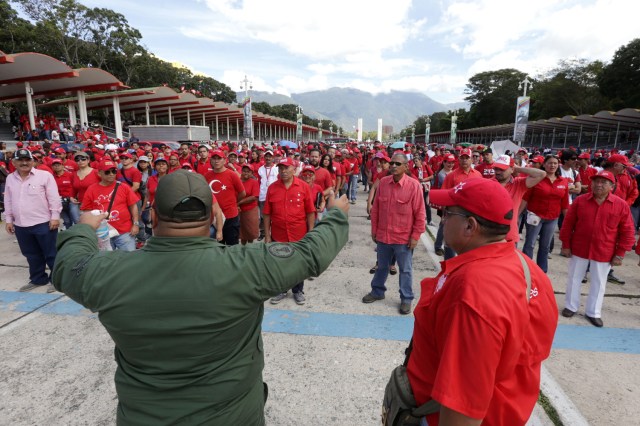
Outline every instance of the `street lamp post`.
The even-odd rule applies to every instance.
[[[519,82],[518,89],[523,89],[523,96],[526,96],[527,92],[528,89],[532,89],[533,88],[533,84],[528,78],[526,75],[523,81]]]
[[[425,139],[425,145],[427,145],[429,144],[430,134],[430,122],[431,120],[429,116],[427,116],[426,119]]]
[[[412,125],[411,130],[412,132],[411,137],[411,141],[412,145],[415,145],[415,125]]]
[[[456,139],[457,135],[456,136],[457,122],[457,114],[455,110],[449,112],[452,113],[451,120],[450,145],[454,145],[456,143]]]

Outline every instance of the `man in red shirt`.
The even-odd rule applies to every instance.
[[[393,156],[390,163],[390,175],[381,179],[376,191],[371,210],[371,234],[373,242],[377,245],[377,268],[371,283],[372,290],[362,298],[363,303],[371,303],[385,298],[386,287],[385,283],[388,277],[393,256],[395,255],[399,268],[400,300],[399,312],[404,315],[410,314],[414,296],[412,288],[412,255],[421,235],[425,230],[425,219],[426,215],[421,183],[409,176],[408,161],[406,155],[400,153]]]
[[[513,205],[512,206],[514,214],[511,223],[511,227],[509,232],[506,237],[506,240],[517,244],[520,239],[518,224],[518,219],[522,204],[522,200],[524,195],[528,189],[536,185],[545,178],[546,174],[543,170],[525,167],[516,167],[513,159],[507,155],[501,155],[493,164],[495,178],[507,191],[511,197]],[[514,178],[513,173],[517,173],[519,176]]]
[[[205,146],[198,146],[198,156],[195,167],[195,171],[203,176],[207,173],[213,170],[210,162],[209,153],[209,149]]]
[[[241,180],[245,190],[246,196],[237,203],[240,209],[240,241],[243,246],[258,238],[259,234],[260,215],[259,213],[258,202],[260,187],[258,180],[254,177],[252,166],[246,163],[242,167]]]
[[[222,211],[225,217],[225,222],[223,228],[223,238],[222,243],[228,245],[235,245],[239,243],[240,220],[239,216],[238,201],[244,198],[246,194],[243,184],[235,170],[231,170],[225,165],[226,157],[223,151],[216,150],[211,153],[211,163],[213,170],[204,176],[217,200]]]
[[[597,174],[598,170],[590,165],[590,153],[583,153],[578,156],[578,168],[577,170],[580,176],[581,184],[581,191],[583,194],[589,192],[591,188],[591,179],[593,175]]]
[[[320,166],[321,153],[319,149],[315,148],[309,151],[309,163],[315,168],[316,172],[316,178],[315,182],[322,187],[324,195],[327,196],[333,191],[333,183],[331,173],[327,170],[321,167]]]
[[[78,170],[79,166],[72,160],[67,158],[67,152],[62,148],[56,148],[54,151],[56,158],[60,159],[66,171],[68,171],[72,173]]]
[[[510,230],[513,213],[511,196],[493,179],[473,179],[461,183],[451,190],[433,190],[430,195],[434,203],[444,207],[443,215],[445,240],[460,255],[443,263],[441,272],[436,277],[422,280],[421,297],[416,307],[412,349],[407,363],[407,376],[418,406],[434,399],[440,404],[439,411],[426,416],[426,422],[431,426],[442,424],[524,425],[530,417],[539,395],[541,362],[549,356],[557,323],[557,306],[551,282],[543,271],[504,238]]]
[[[493,178],[495,174],[494,171],[494,166],[493,153],[491,148],[486,148],[482,153],[483,161],[475,167],[475,170],[481,173],[482,177],[487,178]]]
[[[60,215],[66,230],[76,223],[73,220],[73,216],[70,210],[71,201],[70,200],[73,195],[74,190],[72,184],[73,174],[65,169],[61,160],[56,158],[52,162],[52,166],[54,173],[54,178],[58,188],[58,192],[61,198],[62,206],[62,210]]]
[[[291,158],[285,158],[278,163],[278,179],[268,187],[263,213],[265,233],[265,243],[276,242],[285,243],[299,241],[310,231],[314,228],[315,218],[315,208],[309,185],[294,176],[295,164]],[[305,304],[304,287],[304,280],[292,288],[293,296],[296,303],[300,305]],[[288,292],[284,292],[270,299],[272,304],[277,304],[285,298]]]
[[[473,178],[481,178],[482,174],[471,167],[472,162],[470,149],[465,148],[461,150],[458,160],[459,167],[453,170],[453,172],[449,173],[445,179],[441,188],[442,189],[449,189],[454,187],[461,182]]]
[[[115,191],[115,196],[107,222],[120,234],[111,238],[111,245],[114,250],[135,251],[135,237],[138,233],[139,212],[137,204],[138,199],[129,186],[121,183],[116,184],[117,164],[110,159],[99,162],[98,171],[101,181],[88,187],[82,202],[80,209],[84,211],[98,210],[103,213],[108,211],[109,206]]]
[[[622,199],[611,193],[615,183],[615,177],[611,172],[602,171],[591,178],[591,192],[575,199],[569,208],[560,231],[560,238],[562,242],[561,254],[569,258],[567,289],[565,299],[565,307],[562,312],[563,317],[572,317],[577,311],[580,305],[580,289],[583,278],[589,267],[591,283],[585,308],[585,316],[595,327],[602,327],[601,311],[605,293],[608,273],[612,266],[620,266],[626,252],[631,250],[634,243],[635,231],[628,204]]]

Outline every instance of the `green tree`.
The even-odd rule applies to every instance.
[[[506,123],[514,121],[516,102],[519,94],[518,85],[524,78],[526,74],[515,69],[501,69],[501,70],[478,73],[471,77],[464,92],[469,96],[465,98],[471,105],[467,120],[467,127],[485,126]]]
[[[633,40],[626,45],[619,48],[615,53],[611,63],[605,67],[599,80],[599,84],[602,94],[611,99],[611,106],[615,109],[619,109],[628,107],[635,108],[640,108],[640,38]]]
[[[608,100],[599,92],[598,81],[605,65],[600,61],[589,62],[585,58],[576,60],[561,60],[556,68],[539,77],[535,88],[531,91],[532,103],[530,114],[530,119],[554,117],[561,117],[567,115],[578,115],[588,113],[594,113],[608,107]]]
[[[116,71],[114,62],[118,62],[125,67],[128,58],[141,53],[144,49],[140,46],[141,34],[137,29],[131,27],[123,15],[112,10],[103,8],[95,8],[86,11],[86,16],[88,20],[88,42],[92,45],[89,54],[92,60],[92,66],[104,69],[110,72]]]
[[[0,49],[7,54],[28,51],[39,51],[42,47],[38,40],[34,36],[35,28],[31,23],[19,17],[17,13],[7,1],[0,1]]]

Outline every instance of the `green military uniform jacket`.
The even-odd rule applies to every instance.
[[[265,301],[310,276],[319,276],[329,265],[348,240],[348,218],[341,210],[335,208],[328,212],[320,223],[299,242],[285,244],[279,243],[226,247],[206,237],[174,238],[153,236],[143,249],[133,252],[99,252],[94,230],[87,225],[79,224],[60,234],[57,244],[58,251],[53,276],[54,287],[85,307],[95,312],[115,343],[116,374],[115,381],[119,401],[117,415],[119,425],[197,424],[218,425],[264,425],[262,372],[264,363],[261,329]]]

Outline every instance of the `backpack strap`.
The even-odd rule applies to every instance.
[[[531,290],[531,274],[530,269],[524,257],[520,251],[516,251],[516,253],[521,261],[524,272],[525,279],[527,284],[527,290],[526,292],[527,302],[528,304],[530,300]]]

